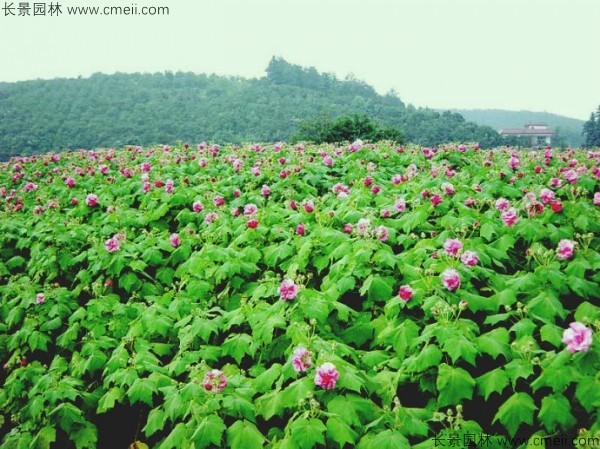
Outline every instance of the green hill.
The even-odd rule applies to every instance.
[[[291,64],[280,58],[273,58],[267,68],[265,77],[255,79],[177,72],[146,74],[95,74],[87,78],[39,80],[0,84],[0,158],[65,149],[115,147],[131,144],[146,145],[178,141],[231,143],[290,140],[296,131],[299,122],[321,116],[332,118],[355,113],[367,114],[380,123],[401,129],[408,141],[428,146],[451,142],[478,141],[483,148],[503,143],[494,129],[465,121],[460,114],[408,107],[392,92],[382,96],[366,83],[351,77],[341,80],[332,75]]]
[[[528,122],[543,122],[548,124],[550,128],[558,132],[558,139],[562,137],[567,145],[578,147],[582,145],[583,141],[582,130],[585,121],[550,113],[544,112],[520,111],[512,111],[493,109],[456,109],[452,112],[460,113],[466,120],[472,121],[478,124],[490,126],[497,130],[504,128],[517,128],[521,127]]]

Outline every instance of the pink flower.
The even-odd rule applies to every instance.
[[[463,246],[461,241],[458,239],[447,239],[444,244],[444,249],[446,253],[447,254],[454,257],[457,257]]]
[[[562,181],[558,178],[552,178],[551,181],[551,186],[554,187],[560,187],[562,185]]]
[[[145,162],[141,164],[141,171],[144,172],[150,172],[151,168],[151,164],[149,162]]]
[[[195,201],[192,206],[192,208],[195,213],[199,213],[203,211],[204,207],[201,201]]]
[[[503,198],[499,198],[495,203],[495,206],[498,211],[503,211],[508,210],[509,206],[510,208],[510,203],[507,199]]]
[[[179,235],[176,233],[174,233],[170,235],[169,239],[171,246],[176,247],[180,246],[181,242]]]
[[[552,190],[544,188],[545,189],[542,189],[540,193],[540,197],[541,201],[545,204],[551,203],[554,198],[555,198],[555,194]]]
[[[571,169],[571,170],[566,171],[564,174],[565,179],[571,184],[575,184],[578,181],[579,177],[579,176],[576,171]]]
[[[378,194],[379,193],[381,189],[379,185],[373,185],[371,188],[371,192],[374,194]]]
[[[306,372],[308,368],[312,367],[312,360],[311,362],[310,352],[304,346],[300,346],[293,351],[292,362],[293,367],[296,372]]]
[[[330,362],[326,362],[317,368],[317,371],[315,377],[315,385],[327,390],[335,388],[336,383],[339,378],[339,373],[336,368],[335,365]]]
[[[510,168],[515,169],[517,169],[519,166],[520,162],[518,158],[516,157],[511,157],[509,160],[509,164]]]
[[[166,183],[165,184],[165,189],[166,193],[171,194],[173,191],[174,185],[174,181],[171,179],[167,179]]]
[[[258,211],[258,207],[254,204],[251,203],[244,206],[244,210],[243,214],[246,216],[251,216],[255,215]]]
[[[308,213],[309,213],[313,212],[314,208],[314,204],[313,201],[309,201],[311,200],[307,201],[306,201],[303,206],[305,211]]]
[[[213,369],[206,374],[203,379],[202,384],[205,389],[213,392],[218,393],[224,389],[228,384],[227,379],[222,371],[215,369]]]
[[[280,298],[285,301],[289,301],[295,299],[298,293],[299,288],[293,281],[289,279],[282,280],[279,290]]]
[[[351,145],[350,143],[349,150],[351,152],[355,152],[361,149],[363,145],[363,141],[359,139],[359,140],[354,141]]]
[[[334,161],[332,157],[328,155],[323,158],[323,162],[326,166],[330,167],[332,166]]]
[[[553,212],[558,213],[562,212],[563,207],[562,202],[561,202],[557,200],[556,201],[552,201],[551,206],[551,208]]]
[[[395,201],[394,206],[394,210],[399,213],[404,212],[406,208],[406,203],[404,199],[399,199]]]
[[[469,266],[473,266],[477,264],[479,260],[477,254],[471,251],[465,251],[461,256],[460,260],[464,265]]]
[[[120,244],[118,238],[114,236],[105,241],[105,248],[111,253],[113,253],[120,249]]]
[[[442,274],[442,281],[445,287],[450,291],[454,291],[460,287],[461,281],[459,273],[453,269],[446,269]]]
[[[348,223],[344,225],[343,232],[347,234],[351,234],[352,233],[354,228],[353,224],[349,223]]]
[[[205,216],[205,220],[204,220],[207,224],[211,224],[212,223],[219,218],[219,215],[215,212],[210,212]]]
[[[98,199],[97,195],[93,194],[89,194],[86,198],[86,203],[89,207],[93,207],[97,205],[98,203]]]
[[[574,249],[576,242],[567,239],[563,239],[558,243],[557,252],[557,257],[561,259],[571,259],[574,253]]]
[[[261,190],[261,194],[264,196],[269,196],[271,192],[270,188],[268,186],[264,185],[263,185]]]
[[[515,209],[511,208],[501,214],[501,218],[506,226],[508,227],[512,227],[519,219]]]
[[[215,207],[219,207],[224,205],[225,203],[225,199],[221,196],[217,196],[213,198],[213,203]]]
[[[251,229],[255,229],[257,228],[259,224],[258,220],[251,218],[251,219],[247,221],[247,227]]]
[[[568,326],[570,327],[563,332],[562,342],[567,344],[567,351],[574,353],[580,351],[587,351],[592,343],[592,330],[580,322],[573,322]]]
[[[413,296],[413,289],[408,285],[402,285],[399,290],[398,295],[402,301],[409,301]]]
[[[36,296],[36,304],[39,304],[37,305],[44,303],[45,299],[45,295],[42,293],[38,293]]]
[[[442,199],[440,195],[436,194],[432,196],[430,200],[433,207],[435,207],[440,204],[442,203]]]
[[[74,187],[76,184],[76,182],[74,178],[70,177],[68,177],[65,182],[66,186],[70,188]]]
[[[365,218],[360,218],[357,224],[357,231],[358,235],[363,236],[370,230],[370,220],[369,220]]]
[[[600,192],[596,192],[594,195],[593,202],[594,205],[599,206],[600,206]]]
[[[455,193],[455,189],[453,185],[451,183],[445,182],[443,183],[442,183],[441,187],[446,195],[451,195]]]
[[[304,235],[305,233],[305,225],[301,223],[297,225],[296,232],[297,235]]]
[[[389,232],[387,228],[385,226],[381,225],[375,228],[375,237],[382,241],[382,242],[388,240],[389,236]]]

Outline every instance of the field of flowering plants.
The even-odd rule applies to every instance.
[[[544,447],[541,438],[568,437],[572,447],[595,447],[592,439],[600,437],[600,153],[580,150],[479,150],[475,144],[430,148],[356,142],[344,146],[260,145],[225,147],[204,144],[149,148],[101,149],[19,158],[0,164],[0,431],[0,448],[208,448],[333,448],[386,449],[450,447]]]

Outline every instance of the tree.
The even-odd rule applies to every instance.
[[[583,134],[585,135],[585,139],[584,146],[588,148],[596,146],[600,146],[600,105],[596,113],[592,112],[589,120],[584,124],[583,129]]]

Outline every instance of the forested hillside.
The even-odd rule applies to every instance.
[[[333,118],[346,114],[363,113],[388,126],[399,128],[408,141],[429,146],[455,141],[478,141],[484,147],[502,143],[495,130],[466,122],[459,114],[447,112],[443,113],[407,106],[392,92],[381,96],[369,85],[352,77],[341,80],[330,74],[322,74],[313,68],[305,68],[291,64],[280,58],[273,58],[268,66],[265,77],[255,79],[177,72],[146,74],[95,74],[88,78],[39,80],[0,84],[0,158],[5,159],[13,155],[38,153],[70,148],[116,147],[129,144],[144,145],[186,141],[195,142],[204,140],[225,143],[289,140],[296,132],[298,123],[320,115]]]

